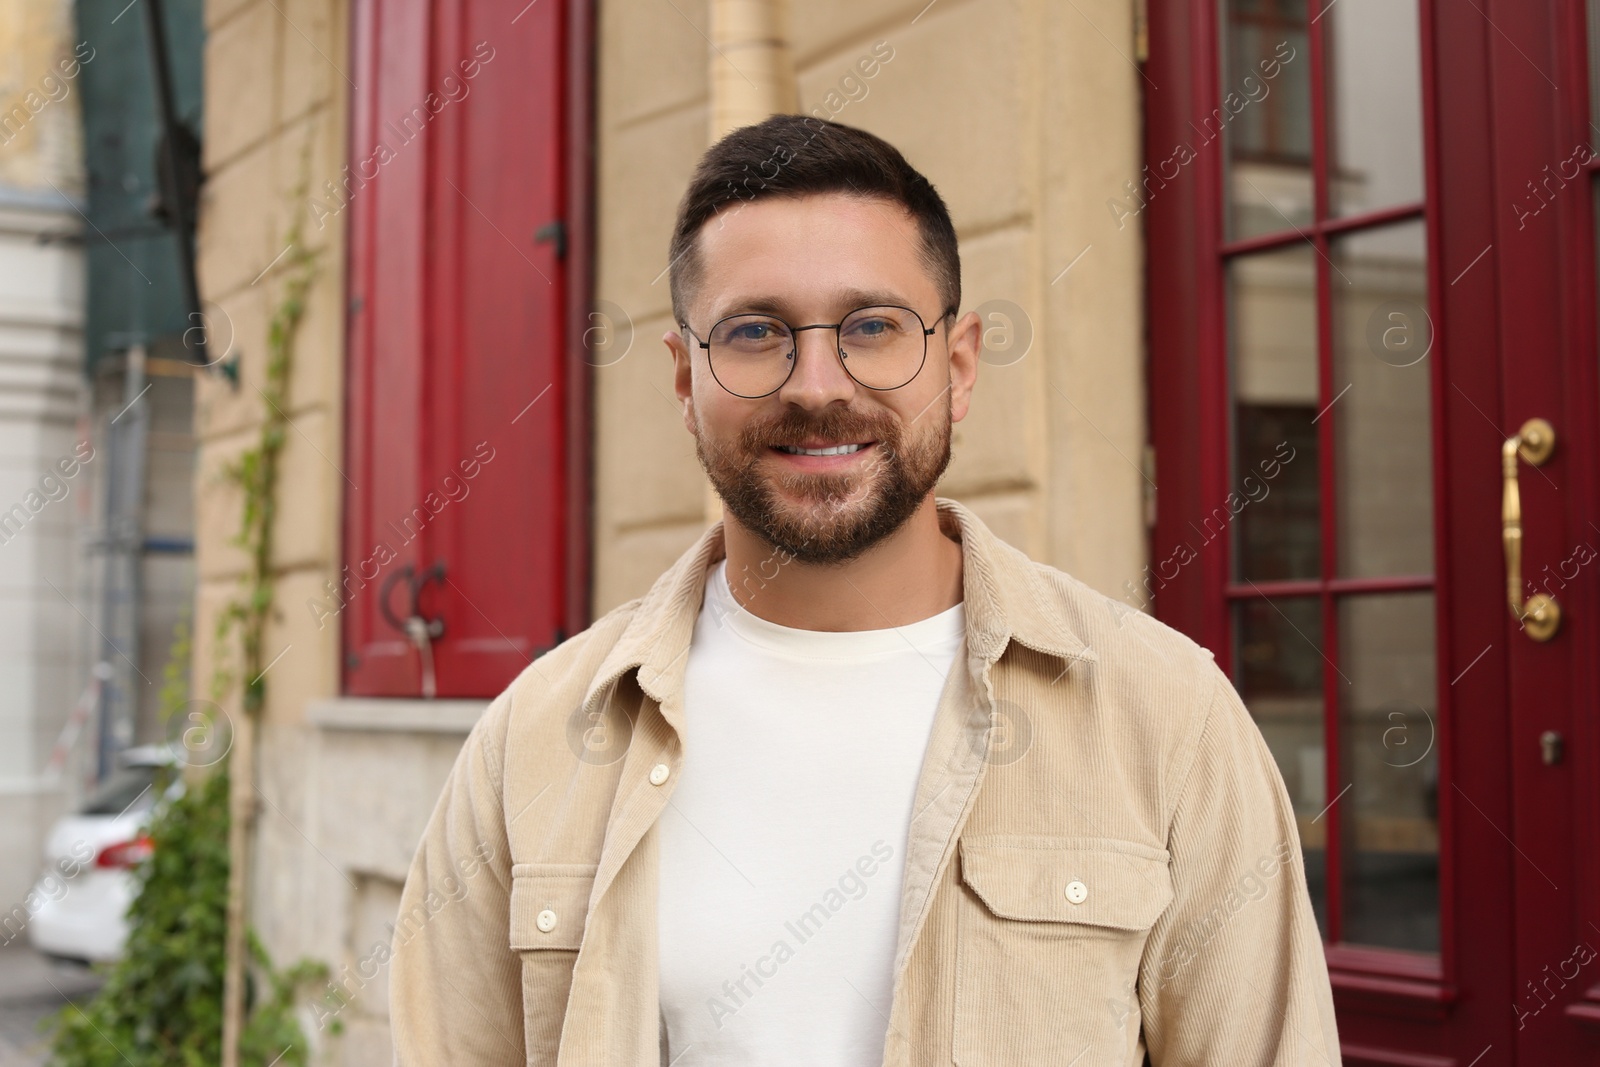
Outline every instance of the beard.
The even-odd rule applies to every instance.
[[[935,486],[951,460],[950,393],[943,393],[943,415],[918,434],[885,414],[879,417],[831,407],[819,418],[791,408],[776,418],[747,425],[729,442],[710,442],[696,429],[696,452],[726,510],[753,534],[775,549],[810,564],[841,564],[853,560],[904,526]],[[787,472],[774,475],[761,470],[773,446],[809,438],[836,441],[874,441],[871,452],[851,470],[836,473]]]

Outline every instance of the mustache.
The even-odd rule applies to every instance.
[[[745,453],[762,451],[771,446],[807,439],[819,438],[836,441],[853,440],[893,441],[899,436],[895,426],[889,418],[874,418],[848,410],[832,409],[817,417],[798,411],[789,411],[767,422],[746,426],[739,435],[739,446]]]

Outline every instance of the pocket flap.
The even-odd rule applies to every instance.
[[[550,949],[577,950],[581,944],[591,893],[598,868],[597,864],[515,864],[512,869],[509,924],[511,950]]]
[[[995,915],[1017,920],[1073,922],[1130,930],[1148,930],[1173,899],[1168,851],[1124,840],[986,835],[959,841],[962,879]]]

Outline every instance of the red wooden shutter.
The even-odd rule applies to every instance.
[[[526,4],[526,0],[359,0],[354,6],[355,51],[348,208],[350,231],[350,339],[343,589],[344,689],[351,695],[414,696],[423,692],[424,653],[398,624],[416,613],[434,630],[427,643],[439,697],[493,696],[531,659],[586,623],[586,523],[571,520],[585,508],[582,361],[571,359],[572,305],[584,288],[575,250],[588,233],[572,187],[587,180],[568,148],[576,110],[567,79],[569,35],[579,14],[560,3]]]

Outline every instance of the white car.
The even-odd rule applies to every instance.
[[[168,746],[141,746],[123,751],[118,761],[120,765],[74,813],[59,819],[46,839],[44,871],[29,897],[29,940],[36,950],[49,956],[88,961],[114,960],[120,956],[127,936],[126,912],[138,889],[134,870],[152,851],[146,828],[157,798],[157,776],[176,762]],[[174,770],[167,772],[169,795],[181,791],[181,776]]]

